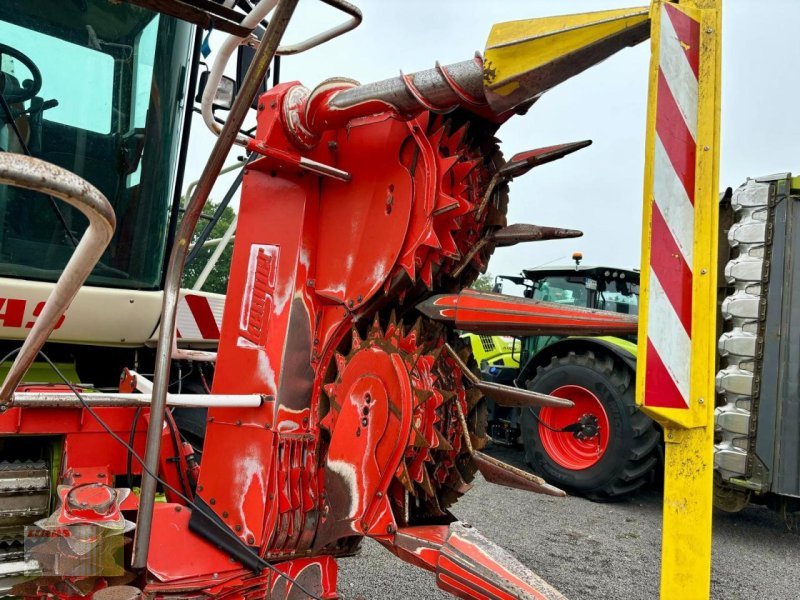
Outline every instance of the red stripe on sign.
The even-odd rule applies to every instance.
[[[683,256],[657,204],[653,202],[652,207],[651,242],[651,267],[656,274],[672,306],[685,329],[687,334],[691,337],[692,312],[692,273]]]
[[[185,298],[203,339],[219,339],[220,332],[215,320],[213,313],[207,299],[201,296],[193,295],[186,295]]]
[[[699,42],[700,26],[699,22],[693,19],[670,4],[665,4],[665,9],[681,43],[689,63],[696,77],[699,75]]]
[[[647,340],[647,370],[645,382],[645,390],[646,406],[651,407],[674,408],[687,409],[687,402],[682,395],[651,341]]]
[[[686,124],[684,116],[679,109],[670,89],[663,72],[659,69],[656,126],[656,131],[676,172],[688,195],[690,202],[694,205],[694,198],[696,151],[696,145],[691,133]]]

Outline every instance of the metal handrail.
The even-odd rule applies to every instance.
[[[87,217],[89,224],[48,298],[42,311],[35,322],[0,389],[0,410],[4,410],[12,404],[13,393],[56,325],[105,251],[114,233],[116,221],[111,205],[102,193],[78,175],[45,161],[25,155],[3,152],[0,156],[0,183],[44,193],[66,202],[80,211]]]
[[[230,36],[220,47],[207,79],[201,102],[201,114],[206,125],[212,133],[219,136],[221,128],[214,118],[212,107],[215,96],[226,66],[235,49],[244,44],[256,50],[263,41],[252,34],[247,37]],[[338,25],[297,43],[278,47],[275,52],[276,55],[292,55],[306,51],[356,28],[362,22],[363,17],[359,9],[345,0],[319,0],[322,2],[349,15],[350,19]],[[261,0],[241,23],[254,29],[262,18],[271,12],[275,0]],[[246,147],[250,141],[249,136],[237,135],[234,143]]]
[[[354,29],[360,25],[363,19],[361,11],[355,6],[344,0],[320,0],[320,1],[349,15],[351,18],[338,25],[298,43],[281,46],[277,49],[276,54],[282,56],[297,54],[305,51],[320,45]]]
[[[297,5],[299,0],[280,0],[274,12],[240,90],[231,108],[229,115],[215,143],[201,177],[187,206],[176,236],[169,258],[163,294],[159,339],[155,359],[155,374],[145,449],[144,465],[132,561],[132,568],[146,567],[153,518],[157,481],[153,474],[158,471],[159,459],[166,404],[180,285],[190,240],[215,181],[221,170],[241,126]]]
[[[91,393],[80,399],[72,392],[15,392],[13,406],[27,408],[80,408],[87,406],[95,408],[102,407],[151,407],[151,397],[146,393]],[[252,408],[261,406],[264,398],[259,394],[168,394],[166,405],[176,407],[199,407]]]
[[[192,181],[188,184],[184,193],[183,197],[187,199],[190,198],[200,179]],[[241,163],[235,163],[225,167],[220,171],[220,175],[226,174],[238,169],[242,167]]]

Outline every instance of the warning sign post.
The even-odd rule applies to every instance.
[[[709,598],[710,577],[716,334],[716,306],[720,95],[721,0],[655,0],[651,6],[652,46],[648,107],[639,342],[637,377],[637,399],[644,411],[663,425],[666,444],[662,550],[661,598]]]

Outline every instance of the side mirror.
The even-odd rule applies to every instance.
[[[528,288],[524,290],[523,295],[526,298],[533,298],[534,292],[533,288]]]
[[[232,106],[237,90],[236,81],[229,77],[223,76],[216,91],[214,100],[212,104],[213,109],[229,110]],[[207,70],[200,74],[197,93],[195,99],[197,102],[201,102],[204,91],[206,87],[209,74]]]
[[[502,282],[498,281],[496,281],[493,286],[492,288],[492,292],[497,293],[502,293],[503,287]]]
[[[236,82],[243,82],[247,72],[255,56],[256,50],[245,44],[243,44],[238,47],[236,66]],[[267,72],[259,87],[251,106],[253,109],[257,109],[260,96],[267,91],[267,83],[272,67]],[[259,39],[262,37],[264,30],[258,27],[255,32]],[[273,63],[277,74],[278,62],[280,57],[276,56]]]

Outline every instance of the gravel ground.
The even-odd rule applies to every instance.
[[[656,489],[646,490],[631,501],[613,504],[598,504],[574,497],[560,499],[497,487],[478,478],[474,487],[452,510],[460,519],[472,523],[486,536],[508,550],[569,598],[650,600],[658,597],[661,529],[661,493]],[[728,600],[795,600],[800,598],[800,534],[789,531],[778,514],[761,507],[751,507],[735,515],[715,513],[712,582],[712,598]],[[366,540],[359,557],[340,560],[339,590],[349,600],[388,598],[440,599],[450,597],[436,589],[432,574],[402,562],[375,542]],[[520,453],[497,447],[489,453],[520,466]]]

